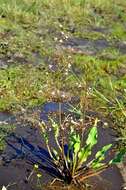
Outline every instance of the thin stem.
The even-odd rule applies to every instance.
[[[102,168],[95,172],[90,172],[83,176],[81,177],[83,178],[79,179],[79,182],[81,182],[86,179],[91,177],[94,176],[98,175],[104,171],[110,166],[108,165],[106,166],[103,168]]]
[[[62,149],[59,143],[58,138],[55,138],[56,143],[58,147],[60,150],[61,152],[62,150]]]
[[[51,158],[54,159],[50,149],[50,147],[48,143],[46,143],[47,148]]]
[[[61,103],[59,103],[59,120],[61,128],[61,139],[62,137],[61,141],[62,140],[61,144],[61,148],[60,148],[62,156],[62,159],[64,159],[67,169],[68,169],[68,166],[66,157],[64,151],[64,138],[65,136],[64,131],[65,121],[62,125],[62,121],[61,110],[62,112],[61,107]],[[57,138],[57,140],[58,145],[59,143]],[[60,145],[59,144],[59,146],[60,146]]]
[[[59,102],[59,119],[60,127],[62,124],[62,113],[61,106],[61,102]]]
[[[74,157],[73,165],[72,176],[74,176],[76,166],[77,160],[77,153]]]

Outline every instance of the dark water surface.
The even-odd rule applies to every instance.
[[[32,167],[24,160],[15,160],[10,163],[6,165],[7,164],[1,164],[0,169],[0,188],[4,185],[8,185],[9,184],[8,190],[37,190],[36,186],[37,180],[36,175],[31,176],[30,180],[28,182],[27,179],[30,174],[32,170]],[[90,178],[90,182],[92,185],[92,190],[120,190],[123,183],[123,180],[119,170],[116,166],[108,169],[99,176]],[[17,127],[15,131],[17,135],[25,137],[30,143],[39,145],[43,147],[45,147],[45,145],[41,136],[38,128],[29,125],[28,123],[25,127],[23,124],[17,124],[14,116],[9,113],[4,112],[0,112],[0,121],[2,122],[6,121],[8,122],[15,123]],[[93,151],[93,155],[103,146],[107,144],[115,142],[114,141],[115,136],[114,138],[115,133],[109,128],[104,128],[100,126],[98,128],[98,143],[95,147]],[[54,102],[50,102],[52,103],[46,103],[42,108],[41,115],[41,119],[43,119],[47,120],[48,118],[48,114],[58,112],[59,106],[59,104]],[[51,189],[46,187],[43,185],[46,184],[52,180],[54,180],[52,178],[43,171],[41,171],[42,173],[42,177],[41,181],[42,187],[40,188],[44,190],[47,189]],[[11,148],[7,146],[3,154],[3,156],[8,156],[8,157],[14,153],[12,149]],[[62,104],[61,108],[62,112],[66,112],[67,114],[69,111],[69,105],[67,104]],[[55,146],[53,136],[51,136],[52,131],[51,133],[50,131],[51,145]],[[70,187],[69,186],[69,190],[80,189],[82,188]],[[55,187],[52,189],[64,189],[64,188],[57,186],[59,187]],[[109,159],[111,159],[112,155],[109,155]]]
[[[94,40],[86,38],[80,38],[72,37],[65,40],[64,39],[62,43],[57,43],[56,47],[55,47],[58,51],[62,49],[65,49],[71,52],[76,53],[81,53],[85,55],[95,55],[100,53],[108,48],[114,48],[121,54],[126,54],[126,42],[124,41],[111,42],[106,39],[107,38],[102,38]],[[0,58],[0,69],[5,69],[9,66],[14,63],[23,64],[29,64],[29,61],[24,58],[23,55],[15,55],[8,57]],[[41,56],[39,53],[32,53],[32,61],[30,61],[30,64],[37,66],[42,63],[46,62],[49,66],[49,70],[51,65],[51,71],[55,71],[57,68],[56,64],[54,64],[51,60],[46,57]],[[94,30],[104,33],[104,32],[101,31],[105,29],[100,28],[94,28]]]
[[[106,49],[109,48],[113,48],[111,49],[115,48],[120,54],[126,54],[126,43],[122,41],[123,42],[114,42],[112,43],[108,41],[105,38],[101,39],[92,40],[87,38],[69,38],[65,41],[64,41],[62,46],[63,48],[67,48],[67,49],[76,53],[80,53],[90,55],[94,55],[101,52]]]

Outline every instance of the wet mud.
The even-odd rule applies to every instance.
[[[4,186],[3,185],[7,186],[8,184],[8,190],[29,190],[44,189],[42,190],[48,189],[52,189],[52,188],[48,188],[44,186],[53,180],[53,178],[48,175],[45,171],[41,171],[42,175],[42,178],[40,179],[41,183],[41,188],[36,175],[34,175],[29,178],[30,175],[32,171],[32,166],[29,165],[26,161],[27,160],[20,160],[16,159],[8,164],[3,163],[5,162],[1,162],[0,169],[0,187]],[[91,184],[91,190],[121,190],[121,188],[123,184],[123,179],[119,169],[116,166],[108,169],[98,176],[94,177],[92,177],[88,183]],[[42,147],[45,147],[45,145],[39,130],[37,127],[33,126],[28,123],[24,126],[24,124],[17,121],[13,115],[9,113],[3,112],[1,113],[0,114],[0,119],[1,123],[3,122],[14,123],[17,127],[15,131],[15,135],[21,136],[27,139],[30,143],[34,145],[38,145]],[[91,156],[94,156],[97,151],[103,146],[110,143],[114,143],[115,137],[115,133],[112,129],[108,128],[104,128],[100,125],[98,128],[98,143],[95,147],[93,151],[93,155]],[[53,115],[53,114],[58,112],[59,104],[54,102],[49,102],[51,103],[47,103],[41,107],[41,113],[40,115],[41,119],[48,120],[48,114]],[[13,155],[13,151],[8,145],[1,156],[2,157],[9,156]],[[62,113],[68,113],[69,111],[69,105],[67,104],[62,104],[61,109]],[[50,133],[50,139],[51,145],[55,146],[53,136],[51,131]],[[66,188],[61,187],[61,183],[60,186],[54,187],[53,188],[53,189],[64,189]],[[78,189],[75,187],[69,187],[69,190]],[[107,159],[111,159],[112,156],[113,155],[109,154]],[[79,189],[84,189],[80,187]],[[91,116],[91,111],[90,114]]]

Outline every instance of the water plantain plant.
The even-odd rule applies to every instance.
[[[33,165],[37,165],[39,169],[45,170],[50,175],[66,184],[72,184],[70,183],[80,184],[86,180],[86,179],[99,174],[105,170],[112,165],[121,162],[126,152],[126,150],[123,150],[116,154],[114,158],[109,161],[105,161],[105,155],[108,150],[112,147],[112,144],[108,144],[102,147],[95,155],[93,159],[91,159],[92,155],[92,151],[93,147],[97,144],[98,137],[97,124],[97,118],[95,121],[94,126],[91,127],[85,142],[83,140],[74,127],[75,126],[70,126],[67,141],[67,143],[64,137],[66,136],[65,131],[65,121],[61,126],[55,122],[51,118],[51,122],[54,133],[54,138],[56,142],[55,148],[49,144],[49,136],[47,130],[47,125],[43,123],[39,123],[41,128],[42,134],[44,138],[47,147],[46,149],[39,146],[34,146],[28,142],[24,137],[18,137],[14,134],[12,134],[12,138],[16,139],[16,145],[11,143],[11,141],[7,140],[7,144],[13,148],[16,152],[10,160],[17,158],[25,158],[29,163]]]

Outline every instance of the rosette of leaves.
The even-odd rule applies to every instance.
[[[54,137],[56,141],[57,147],[56,149],[51,145],[49,145],[49,137],[46,133],[46,126],[42,123],[41,127],[45,140],[46,146],[47,144],[47,149],[45,149],[36,145],[36,146],[31,145],[27,140],[22,137],[17,137],[13,135],[13,136],[21,146],[20,150],[12,144],[7,141],[8,145],[12,147],[16,152],[12,159],[16,159],[16,156],[25,158],[29,163],[33,165],[37,164],[39,168],[44,170],[52,176],[57,179],[64,182],[66,184],[75,183],[79,184],[88,178],[97,175],[105,170],[112,165],[121,162],[126,152],[126,149],[121,150],[114,158],[106,163],[105,160],[106,153],[112,146],[112,144],[105,145],[98,151],[93,159],[89,159],[92,154],[92,150],[97,143],[98,138],[97,123],[98,120],[96,118],[94,126],[90,130],[86,140],[84,144],[83,140],[80,136],[76,131],[72,125],[71,129],[68,135],[68,143],[64,143],[64,141],[59,142],[60,129],[61,129],[59,125],[55,122],[51,120],[53,131],[54,129]]]

